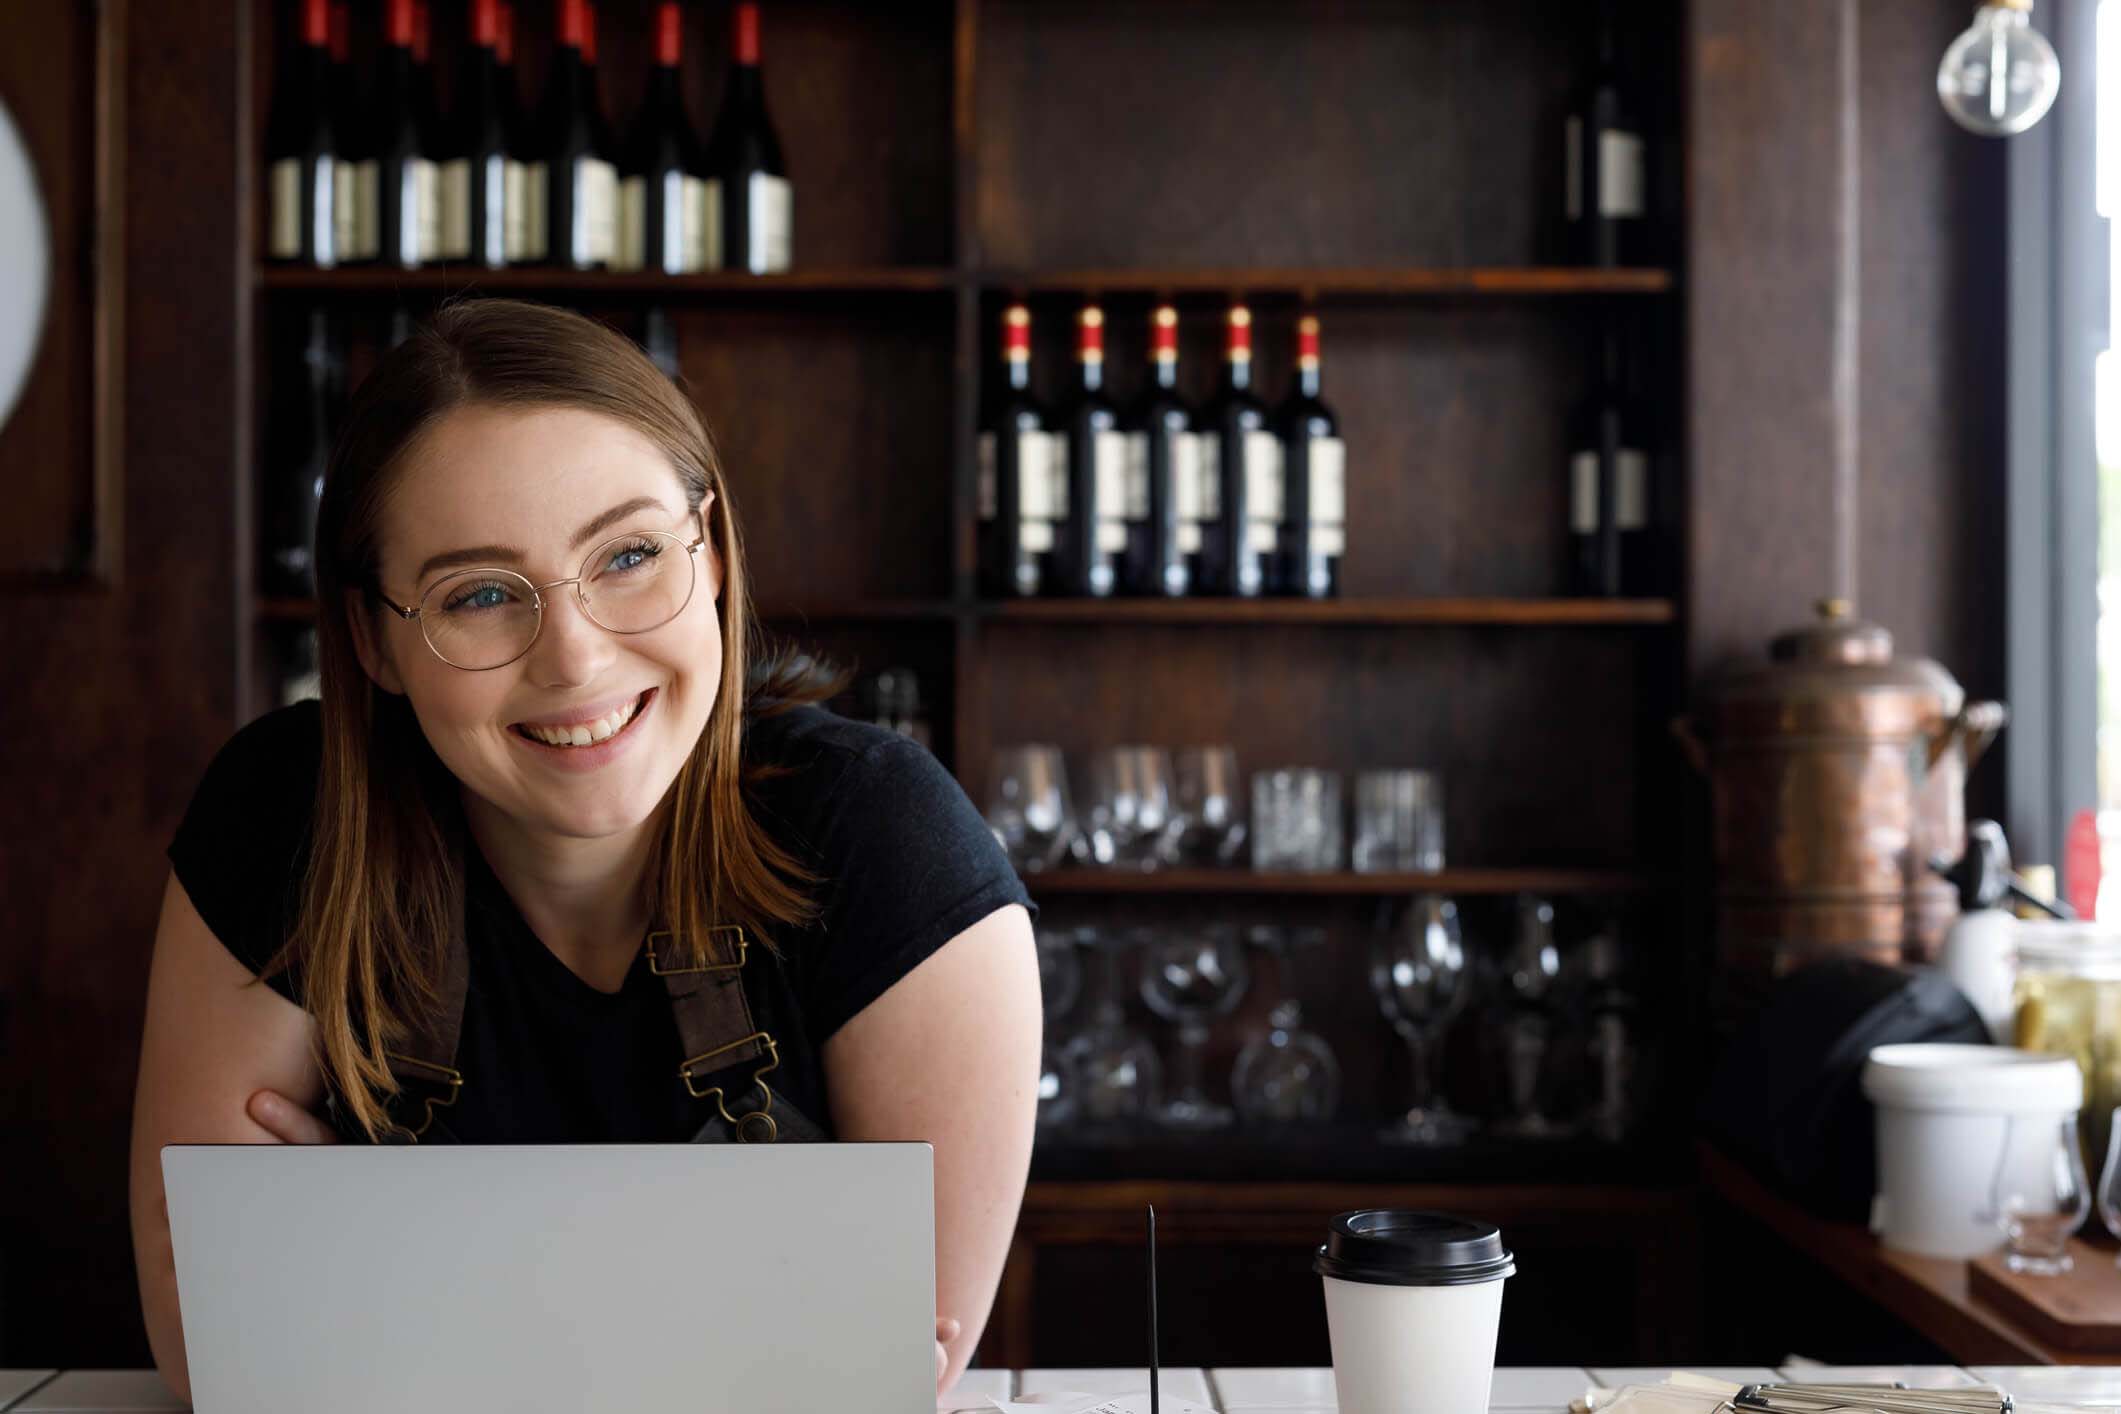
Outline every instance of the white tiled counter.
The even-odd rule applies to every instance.
[[[2121,1369],[2096,1367],[1836,1367],[1808,1365],[1783,1369],[1696,1367],[1693,1372],[1737,1382],[1781,1380],[1861,1383],[1899,1381],[1915,1387],[1937,1388],[1991,1382],[2024,1399],[2096,1409],[2121,1409]],[[46,1370],[0,1371],[0,1411],[9,1414],[154,1414],[186,1408],[170,1397],[153,1371]],[[1161,1391],[1233,1414],[1336,1414],[1331,1370],[1306,1368],[1170,1368],[1162,1371]],[[969,1370],[938,1411],[991,1411],[986,1400],[1064,1391],[1111,1395],[1146,1388],[1146,1369]],[[1496,1371],[1491,1409],[1496,1414],[1559,1414],[1588,1387],[1661,1381],[1672,1370],[1515,1366]]]

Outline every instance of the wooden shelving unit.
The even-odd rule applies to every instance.
[[[1036,898],[1065,895],[1110,895],[1231,896],[1262,895],[1366,898],[1433,893],[1456,895],[1496,895],[1522,893],[1586,895],[1652,892],[1661,886],[1657,878],[1632,871],[1589,868],[1452,868],[1431,873],[1265,872],[1240,869],[1177,869],[1137,872],[1118,870],[1064,869],[1026,875],[1026,886]]]

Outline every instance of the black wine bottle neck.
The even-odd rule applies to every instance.
[[[1618,332],[1609,325],[1604,330],[1601,337],[1601,354],[1600,359],[1601,389],[1607,398],[1617,397],[1622,387],[1623,379],[1623,362],[1621,342]]]
[[[1085,359],[1079,361],[1080,373],[1080,385],[1083,391],[1090,393],[1100,392],[1103,386],[1103,359]]]
[[[1226,359],[1223,378],[1224,391],[1245,392],[1249,391],[1252,385],[1251,359],[1247,358]]]
[[[1007,372],[1008,386],[1015,391],[1028,392],[1030,384],[1029,358],[1010,358],[1005,361]]]
[[[1321,372],[1316,362],[1307,362],[1298,370],[1298,386],[1302,397],[1316,401],[1321,395]]]
[[[1178,382],[1176,355],[1163,355],[1153,359],[1153,375],[1156,386],[1165,390],[1175,390]]]

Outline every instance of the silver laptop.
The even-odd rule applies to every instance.
[[[162,1156],[193,1401],[202,1414],[471,1414],[475,1411],[569,1414],[707,1414],[711,1411],[924,1414],[934,1408],[933,1153],[926,1143],[362,1147],[165,1146]]]

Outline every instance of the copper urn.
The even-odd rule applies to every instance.
[[[1706,690],[1697,727],[1680,724],[1680,736],[1711,780],[1718,949],[1728,980],[1742,990],[1822,955],[1858,955],[1884,962],[1932,959],[1958,909],[1953,889],[1929,868],[1931,860],[1956,861],[1965,850],[1965,775],[2005,722],[2000,702],[1969,702],[1951,673],[1926,658],[1895,658],[1887,630],[1854,617],[1846,600],[1821,603],[1818,622],[1776,636],[1767,662],[1745,663],[1715,677]]]

